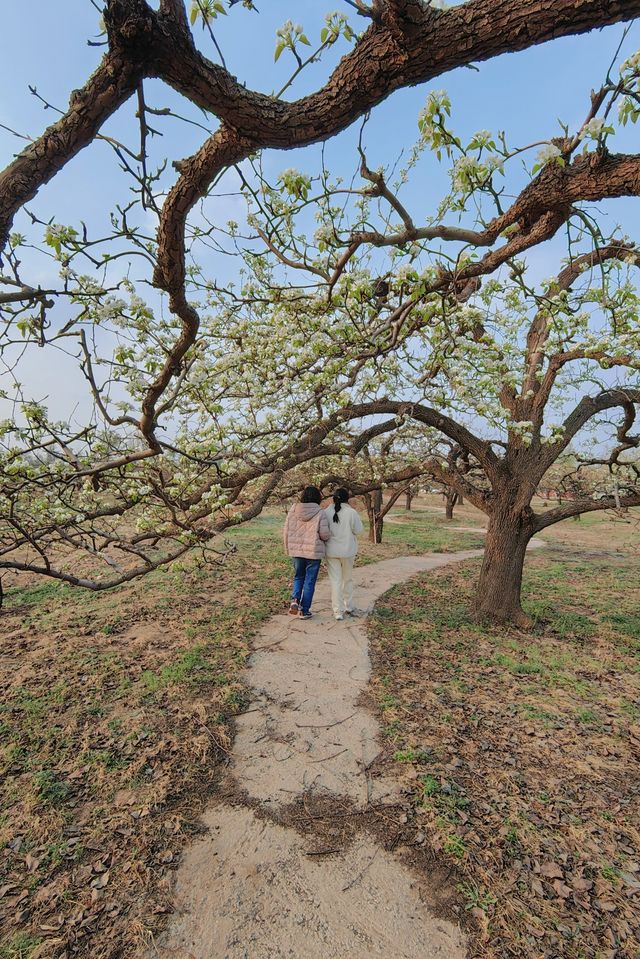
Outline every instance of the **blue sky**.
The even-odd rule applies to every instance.
[[[624,30],[620,24],[582,37],[564,39],[479,65],[479,71],[461,68],[420,87],[398,92],[374,110],[367,129],[366,143],[370,166],[390,163],[417,138],[416,119],[430,89],[447,89],[451,96],[456,129],[463,137],[479,129],[505,130],[513,147],[558,135],[558,117],[575,127],[588,111],[590,89],[600,86]],[[71,90],[83,84],[100,59],[101,49],[88,46],[87,39],[97,37],[98,15],[90,0],[33,0],[29,5],[8,0],[3,3],[0,60],[0,123],[35,137],[55,118],[27,89],[30,84],[52,103],[64,109]],[[348,14],[356,30],[367,26],[345,2],[294,4],[289,0],[256,0],[260,14],[247,12],[240,4],[213,25],[230,71],[249,87],[269,93],[283,85],[295,65],[286,51],[274,66],[275,31],[287,18],[303,24],[312,44],[318,37],[325,11],[340,10]],[[127,200],[128,183],[106,143],[94,143],[73,160],[29,205],[39,216],[70,224],[82,218],[92,230],[106,229],[113,202]],[[71,409],[84,393],[82,381],[69,369],[64,388],[60,389],[60,367],[51,370],[37,350],[28,359],[27,377],[32,376],[40,395],[56,395],[60,415]],[[403,198],[417,218],[433,211],[447,178],[434,160],[425,164]],[[152,142],[155,158],[187,156],[201,145],[205,133],[191,126],[173,121],[163,123],[164,136]],[[358,124],[330,142],[327,148],[328,165],[335,172],[350,173],[355,167]],[[322,85],[332,66],[348,48],[342,41],[318,64],[308,69],[288,94],[293,99]],[[316,169],[319,147],[269,154],[265,158],[265,168],[271,175],[288,166]],[[146,83],[147,102],[157,107],[168,106],[205,123],[213,123],[157,81]],[[102,131],[138,148],[134,101],[129,101]],[[609,206],[611,218],[622,221],[628,230],[637,220],[637,201],[625,200]],[[0,163],[3,167],[21,147],[21,141],[0,129]],[[554,243],[535,252],[541,276],[554,272]],[[637,149],[638,129],[631,129],[615,140],[615,150]],[[50,269],[45,261],[33,259],[31,278],[46,284]],[[234,201],[218,201],[213,213],[223,221],[234,215]],[[628,53],[640,46],[640,25],[635,25],[624,47]],[[207,33],[196,30],[203,51],[213,59],[216,55]],[[168,187],[176,176],[169,165],[164,181]],[[211,271],[229,269],[225,263],[210,262]],[[27,221],[18,219],[16,229]]]
[[[416,118],[430,88],[446,88],[451,96],[458,130],[465,134],[481,128],[507,130],[511,144],[522,144],[558,134],[557,117],[571,123],[579,122],[588,108],[588,92],[601,83],[623,31],[620,25],[579,37],[567,38],[479,65],[479,72],[461,68],[420,87],[400,91],[374,110],[367,133],[367,146],[377,162],[386,162],[416,137]],[[87,38],[96,37],[98,15],[90,0],[68,0],[63,4],[34,0],[29,5],[7,0],[2,11],[2,38],[0,62],[0,122],[34,137],[54,118],[27,90],[30,84],[55,105],[65,108],[71,90],[81,85],[100,60],[101,50],[87,46]],[[346,4],[334,1],[330,4],[292,4],[290,0],[262,0],[259,14],[247,12],[239,3],[228,17],[219,18],[214,25],[230,71],[249,87],[269,93],[282,84],[292,69],[293,59],[285,52],[274,66],[275,30],[288,18],[302,22],[311,40],[318,37],[325,10],[337,9],[347,12],[356,28],[367,24]],[[59,214],[59,200],[66,210],[105,211],[105,192],[117,188],[121,179],[108,146],[94,143],[41,192],[36,204],[39,210]],[[184,124],[173,124],[158,143],[158,155],[185,156],[201,145],[203,133]],[[290,92],[292,99],[320,86],[347,45],[342,42],[321,61],[304,72]],[[134,101],[130,101],[103,131],[135,144]],[[356,127],[332,141],[330,153],[336,166],[344,162],[352,167]],[[168,104],[185,111],[184,101],[156,81],[147,84],[147,100],[158,107]],[[268,164],[275,170],[288,165],[304,165],[306,151],[273,154]],[[20,146],[20,141],[0,130],[0,155],[4,164]],[[640,26],[635,26],[626,46],[629,52],[640,47]],[[206,33],[196,30],[204,53],[216,56]],[[188,107],[189,115],[202,120],[200,112]],[[628,145],[634,140],[634,130],[627,135]],[[419,194],[430,196],[420,183]]]

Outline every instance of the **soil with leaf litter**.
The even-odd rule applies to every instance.
[[[437,571],[391,590],[378,604],[369,630],[375,676],[372,694],[383,719],[386,744],[385,774],[404,775],[404,790],[411,800],[411,820],[422,840],[462,874],[458,887],[479,927],[478,956],[530,959],[638,959],[640,936],[640,623],[637,604],[640,561],[587,564],[582,556],[557,548],[551,555],[528,557],[525,606],[539,621],[532,633],[479,627],[471,618],[477,564]]]
[[[215,794],[233,739],[232,721],[245,707],[245,688],[240,679],[255,631],[281,607],[289,589],[290,564],[280,551],[283,510],[273,510],[232,534],[239,547],[225,569],[201,569],[187,561],[105,594],[96,594],[21,575],[10,587],[0,619],[0,809],[0,959],[76,958],[107,959],[134,957],[163,926],[172,907],[172,874],[185,847],[202,831],[201,812]],[[361,562],[433,548],[452,548],[461,538],[432,528],[396,533],[381,547],[362,543]]]
[[[425,844],[412,815],[410,801],[372,803],[364,808],[343,797],[335,797],[314,793],[305,794],[285,807],[266,807],[247,796],[241,789],[223,789],[219,793],[220,801],[229,806],[250,807],[257,817],[294,830],[308,840],[307,856],[317,858],[327,858],[344,852],[362,834],[370,835],[381,849],[395,853],[402,863],[414,870],[417,878],[428,872],[428,900],[430,913],[465,927],[473,935],[473,923],[461,908],[461,899],[455,887],[463,879],[455,863],[446,863]],[[352,878],[354,885],[360,878],[355,873]]]
[[[252,544],[252,557],[244,556],[245,578],[241,583],[234,568],[213,571],[174,567],[104,597],[36,581],[14,594],[2,615],[0,738],[0,796],[3,815],[0,821],[0,959],[88,956],[95,959],[136,956],[171,909],[171,874],[185,845],[202,830],[200,815],[215,789],[232,740],[231,720],[244,708],[244,688],[238,679],[254,632],[280,602],[288,577],[287,562],[267,557],[273,546],[268,541]]]
[[[164,925],[172,905],[173,872],[185,849],[202,830],[201,813],[214,794],[231,745],[233,717],[244,710],[245,689],[239,681],[253,635],[286,596],[290,566],[277,549],[282,518],[281,513],[262,517],[237,533],[240,551],[225,570],[200,570],[187,562],[107,594],[94,595],[23,577],[2,612],[0,739],[0,958],[9,959],[57,957],[133,958]],[[546,849],[546,832],[528,817],[560,816],[559,830],[568,815],[541,768],[542,787],[515,800],[511,793],[494,800],[497,786],[490,778],[480,789],[482,805],[465,810],[460,800],[450,804],[470,818],[492,854],[479,856],[476,872],[473,832],[464,836],[465,822],[458,822],[467,849],[462,856],[451,854],[449,814],[433,813],[429,775],[437,779],[443,801],[450,780],[461,785],[473,799],[475,786],[449,766],[457,740],[450,720],[462,707],[449,708],[441,690],[435,692],[441,715],[434,733],[433,755],[449,740],[441,767],[425,765],[426,752],[398,769],[406,773],[407,803],[384,814],[398,818],[399,842],[418,868],[433,870],[431,842],[439,862],[449,870],[496,956],[571,955],[565,928],[575,931],[580,902],[613,904],[586,932],[584,956],[629,956],[637,906],[636,883],[637,795],[629,761],[638,719],[637,658],[634,675],[628,668],[640,640],[634,597],[639,577],[636,567],[611,564],[593,603],[582,588],[578,606],[546,608],[539,600],[534,612],[561,625],[563,652],[590,648],[583,635],[596,623],[595,651],[606,655],[596,679],[573,675],[553,690],[581,703],[572,721],[581,738],[594,829],[584,846],[584,822],[568,822],[569,834],[578,838],[587,860],[576,868],[565,847]],[[402,633],[399,665],[414,672],[415,692],[407,681],[405,707],[416,701],[415,726],[391,702],[379,669],[377,695],[383,710],[388,755],[398,754],[413,737],[419,749],[426,744],[421,690],[415,637]],[[424,550],[459,548],[479,542],[449,530],[430,516],[415,516],[408,529],[390,525],[388,541],[373,549],[363,543],[362,562]],[[349,844],[353,822],[361,831],[378,825],[338,813],[329,820],[307,801],[306,809],[290,810],[291,825],[314,830],[314,848]],[[546,703],[547,687],[539,705],[527,698],[525,745],[541,747],[554,728]],[[483,718],[485,708],[468,707],[471,736],[494,746],[489,722],[504,730],[505,720],[495,703],[487,705],[488,717],[476,730],[474,711]],[[616,715],[610,723],[602,700],[588,698],[595,687],[612,676]],[[518,671],[518,657],[509,649],[501,663],[520,688],[540,675]],[[453,574],[430,574],[417,591],[435,609],[440,598],[431,588]],[[566,570],[539,580],[542,595],[565,590]],[[594,584],[599,566],[584,563],[581,575],[576,564],[567,582]],[[582,879],[591,886],[563,898],[554,891]],[[563,878],[537,873],[549,861],[559,862]],[[591,796],[594,761],[600,755],[601,768],[597,796]],[[394,600],[399,629],[403,630],[405,607]],[[503,751],[524,767],[515,744]],[[510,811],[522,825],[516,832],[505,822]],[[531,831],[545,839],[540,850],[530,844]],[[469,741],[459,746],[463,763],[469,763]],[[502,861],[510,883],[495,882]],[[478,810],[487,813],[487,826],[474,822]],[[458,609],[462,598],[455,592],[447,605]],[[507,723],[523,716],[511,705]],[[385,624],[385,599],[377,626]],[[454,682],[448,694],[462,698]],[[480,744],[482,762],[491,752]]]

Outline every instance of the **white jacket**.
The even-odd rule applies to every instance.
[[[333,503],[325,509],[330,531],[330,538],[326,545],[326,556],[343,558],[356,556],[357,550],[357,536],[363,531],[363,525],[357,512],[346,503],[342,503],[338,514],[339,522],[334,522],[335,507]]]

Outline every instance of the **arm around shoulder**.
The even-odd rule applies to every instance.
[[[330,539],[331,533],[328,521],[326,514],[323,509],[320,518],[318,533],[319,531],[319,538],[324,542],[326,542]]]

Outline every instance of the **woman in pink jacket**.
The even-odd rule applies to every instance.
[[[289,614],[305,619],[311,618],[310,609],[322,558],[326,555],[325,543],[329,540],[330,530],[326,515],[321,506],[322,497],[320,490],[312,485],[304,489],[299,503],[294,504],[288,513],[284,528],[284,544],[286,552],[293,559],[294,577]]]

